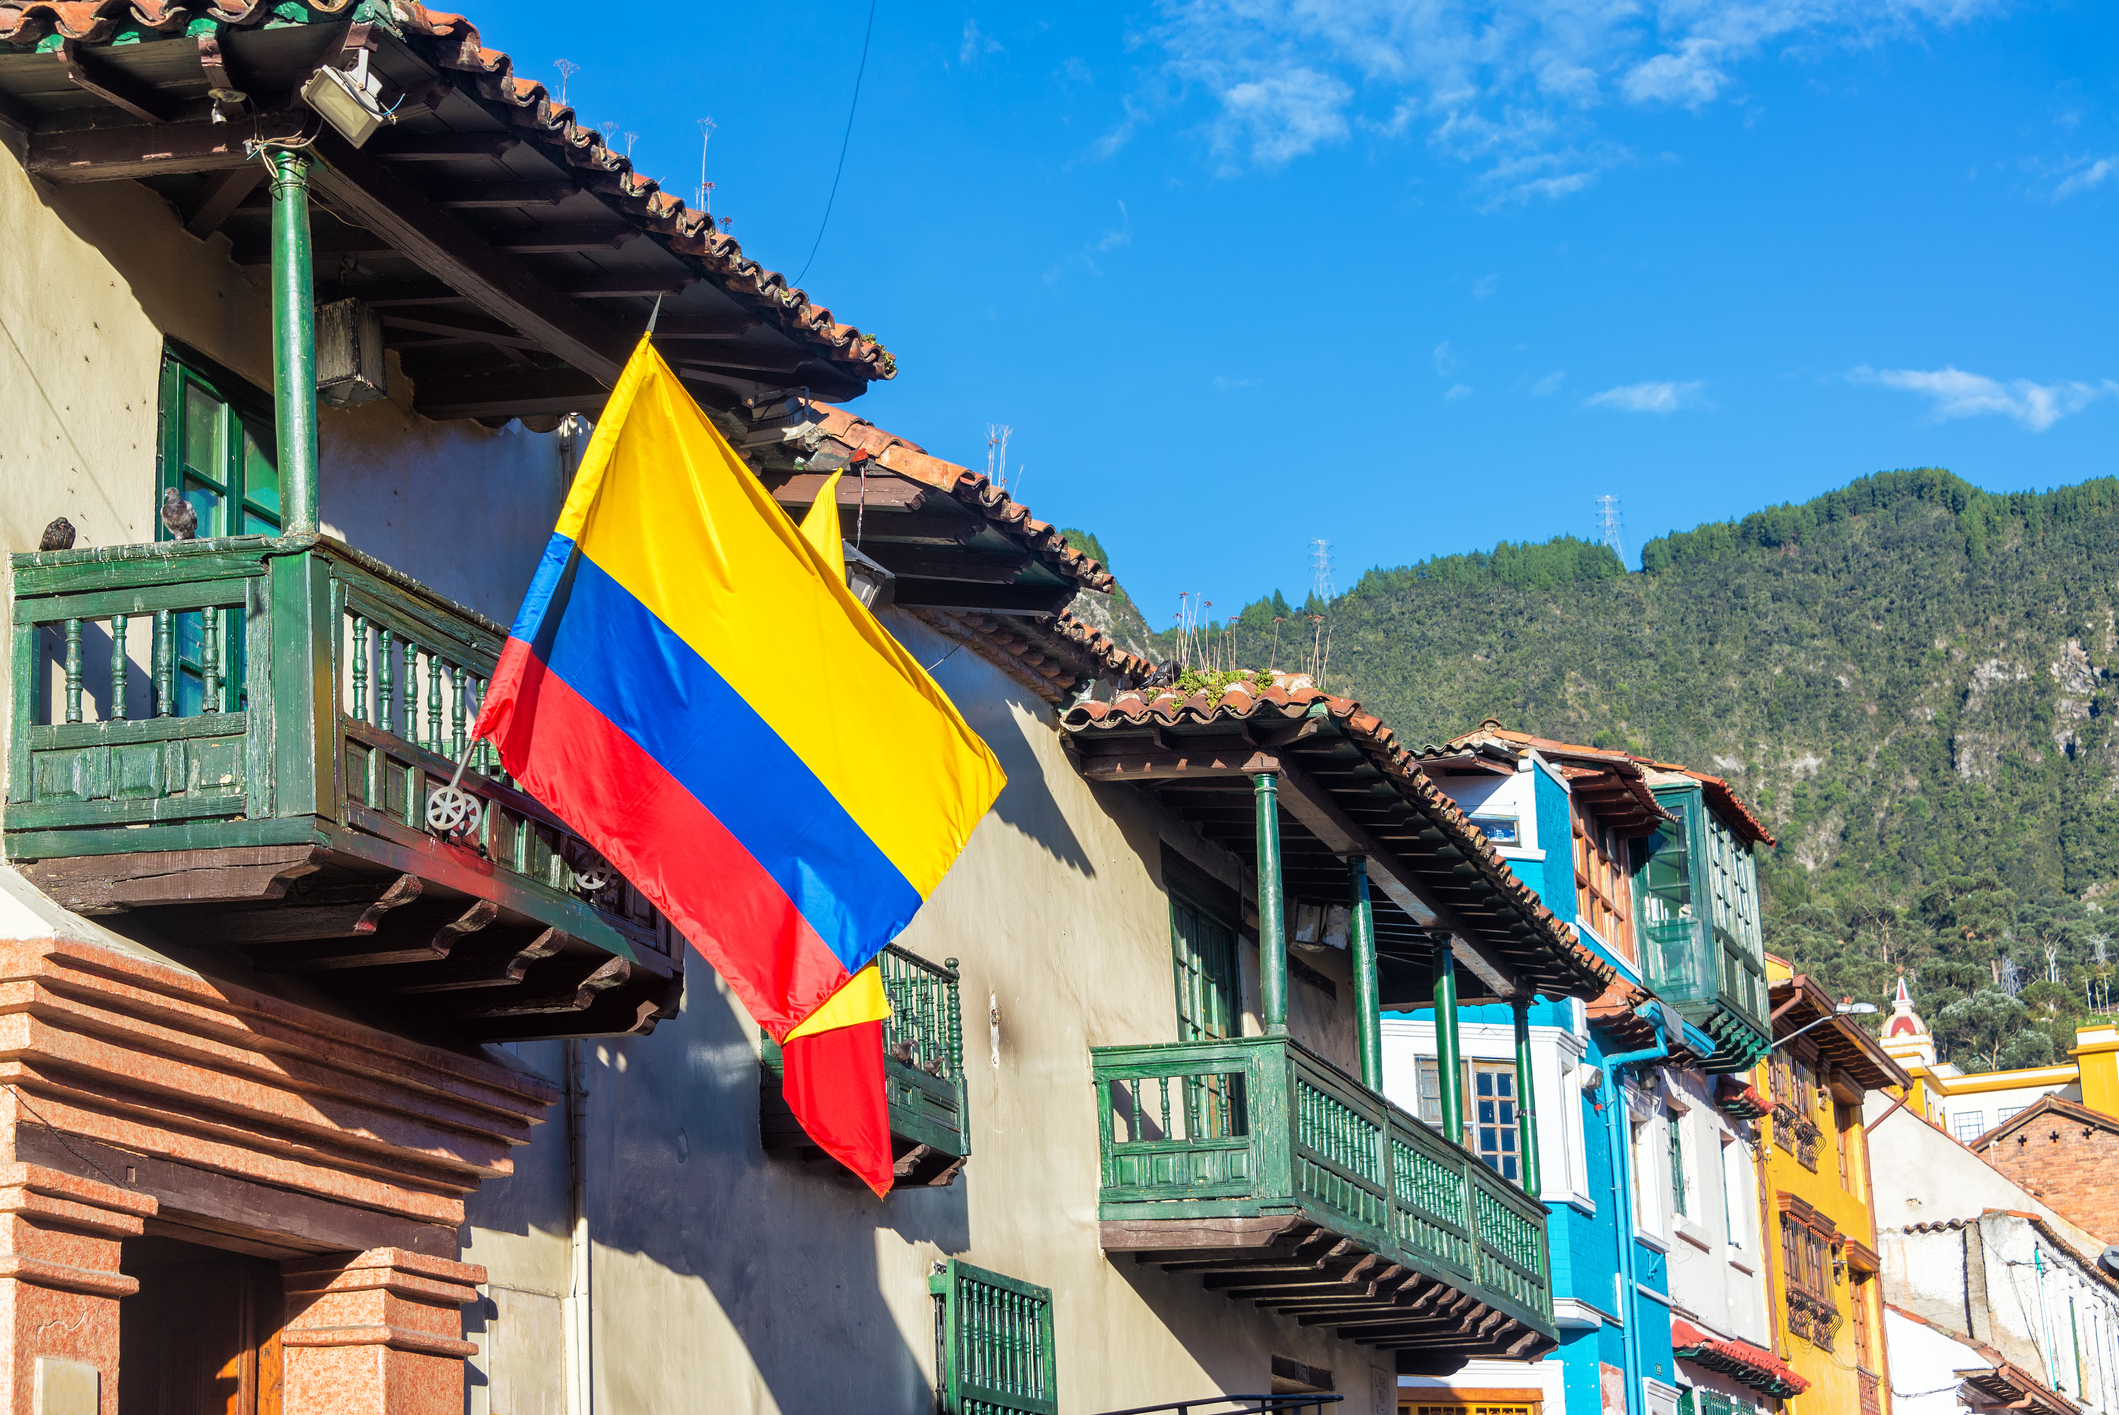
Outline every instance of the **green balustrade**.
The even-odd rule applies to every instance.
[[[476,835],[444,843],[424,826],[427,794],[450,779],[467,746],[466,690],[482,693],[505,639],[505,630],[330,538],[245,536],[14,555],[12,695],[4,844],[10,862],[183,850],[311,844],[476,893],[656,972],[671,971],[671,932],[653,908],[624,882],[590,899],[574,889],[570,866],[591,852],[559,819],[497,772],[466,776],[464,785],[486,803]],[[136,647],[152,684],[152,703],[127,704]],[[128,636],[128,625],[144,617],[153,627],[148,645]],[[422,737],[416,686],[422,671],[429,685]],[[198,656],[186,665],[185,634]]]
[[[1551,1336],[1551,1285],[1544,1208],[1480,1161],[1306,1047],[1285,1036],[1091,1049],[1101,1146],[1100,1218],[1108,1222],[1242,1218],[1295,1212],[1394,1263],[1445,1281]]]
[[[901,1163],[900,1184],[948,1184],[970,1154],[957,959],[938,965],[898,945],[890,945],[877,960],[891,1012],[883,1024],[884,1082],[891,1132]],[[785,1104],[780,1088],[782,1065],[780,1049],[768,1038],[762,1044],[761,1137],[766,1150],[807,1153],[812,1147]]]

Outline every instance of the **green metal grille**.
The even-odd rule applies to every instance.
[[[929,1280],[935,1306],[937,1408],[941,1415],[1057,1415],[1052,1292],[951,1258],[939,1266]]]

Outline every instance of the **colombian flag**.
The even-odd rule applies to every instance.
[[[872,961],[934,889],[1005,782],[996,759],[924,670],[846,588],[841,547],[819,515],[836,509],[827,489],[804,529],[790,521],[644,338],[615,386],[505,648],[476,726],[521,785],[585,836],[686,935],[784,1051],[787,1101],[812,1138],[883,1194],[892,1181],[879,1020],[889,1011]]]

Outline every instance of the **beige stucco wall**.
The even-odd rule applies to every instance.
[[[901,942],[926,957],[961,960],[973,1158],[952,1188],[899,1191],[881,1203],[827,1164],[765,1158],[758,1148],[756,1029],[695,955],[684,1013],[641,1040],[589,1045],[588,1161],[598,1408],[619,1411],[803,1412],[837,1410],[925,1412],[931,1400],[933,1337],[927,1273],[946,1254],[1054,1289],[1060,1402],[1071,1415],[1229,1391],[1268,1391],[1274,1353],[1332,1370],[1337,1386],[1364,1402],[1390,1358],[1206,1291],[1196,1278],[1103,1256],[1097,1229],[1098,1146],[1088,1047],[1176,1039],[1167,903],[1159,881],[1162,832],[1186,832],[1127,788],[1090,788],[1065,761],[1050,710],[984,660],[895,615],[891,624],[998,753],[1010,785]],[[556,1114],[508,1183],[489,1186],[473,1199],[465,1259],[486,1264],[498,1289],[560,1294],[566,1287],[565,1125]],[[563,1390],[564,1355],[501,1332],[488,1365],[488,1411],[516,1415]],[[1323,1018],[1322,994],[1301,983],[1291,988],[1294,1034],[1350,1061],[1350,1024]],[[558,1047],[523,1051],[558,1076]],[[998,1065],[988,1029],[989,1003],[1000,1009]],[[1339,1016],[1349,1015],[1344,963],[1338,963]],[[1324,972],[1329,955],[1304,957]]]

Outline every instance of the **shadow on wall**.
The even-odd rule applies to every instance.
[[[833,1163],[763,1155],[759,1140],[760,1069],[752,1026],[701,959],[690,960],[684,1010],[646,1038],[585,1043],[589,1117],[585,1131],[595,1319],[597,1400],[615,1410],[850,1410],[924,1408],[931,1386],[907,1333],[927,1331],[927,1311],[893,1310],[886,1298],[878,1229],[939,1252],[962,1252],[969,1242],[964,1176],[948,1189],[901,1191],[881,1202]],[[563,1245],[568,1211],[563,1120],[537,1136],[535,1163],[518,1162],[518,1180],[487,1185],[470,1202],[472,1226],[515,1234],[544,1233]],[[701,1378],[717,1382],[713,1402],[701,1404]],[[933,1253],[904,1259],[923,1273]]]
[[[886,625],[926,669],[1000,761],[1009,781],[992,807],[992,815],[1077,873],[1094,878],[1096,867],[1044,782],[1045,769],[1023,732],[1022,720],[1026,717],[1048,731],[1051,708],[981,659],[973,651],[945,639],[906,614],[887,612]]]

